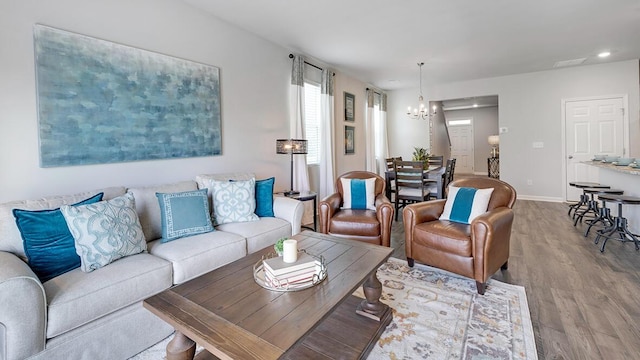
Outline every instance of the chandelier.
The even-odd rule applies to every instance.
[[[428,120],[429,116],[429,111],[428,107],[424,103],[424,99],[422,93],[422,67],[424,64],[424,62],[416,63],[419,67],[420,73],[420,94],[418,98],[419,102],[418,108],[412,108],[410,105],[408,108],[407,114],[411,119],[415,119]],[[434,104],[434,115],[436,106]]]

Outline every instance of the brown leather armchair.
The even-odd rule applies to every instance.
[[[408,265],[412,267],[415,261],[446,270],[476,280],[478,294],[484,294],[486,281],[500,268],[506,270],[508,265],[511,229],[514,215],[512,209],[516,199],[516,191],[512,186],[500,180],[488,178],[468,178],[454,181],[449,185],[459,187],[486,188],[494,188],[488,207],[488,211],[474,219],[470,225],[438,219],[444,210],[446,199],[430,201],[409,205],[403,211],[405,234],[405,247]]]
[[[325,198],[319,203],[320,233],[328,234],[339,237],[346,238],[389,247],[394,210],[393,206],[385,194],[385,181],[380,175],[365,171],[352,171],[338,177],[335,184],[337,192]],[[340,178],[362,179],[375,178],[375,210],[340,209],[343,203],[343,190]]]

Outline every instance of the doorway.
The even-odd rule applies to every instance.
[[[462,174],[474,174],[474,147],[473,124],[473,119],[469,118],[467,119],[457,119],[447,120],[447,122],[451,143],[451,157],[456,159],[456,172]]]
[[[565,201],[577,201],[582,193],[579,189],[569,186],[569,182],[578,181],[598,182],[598,168],[583,163],[592,159],[594,155],[625,156],[628,145],[628,122],[625,111],[627,104],[626,96],[605,96],[595,98],[575,99],[563,100],[563,105],[565,156]]]

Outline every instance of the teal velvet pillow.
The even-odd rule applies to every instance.
[[[62,206],[60,210],[74,239],[76,250],[81,260],[81,271],[90,272],[105,266],[123,257],[140,253],[146,250],[146,242],[135,207],[135,200],[131,192],[110,200],[79,206]]]
[[[172,193],[156,193],[159,203],[161,211],[162,233],[162,242],[166,242],[184,237],[214,231],[211,219],[207,194],[208,188],[198,190]]]
[[[260,217],[274,217],[273,204],[273,192],[275,177],[272,177],[267,179],[261,180],[256,180],[255,191],[256,205],[255,214]]]
[[[80,257],[77,255],[74,243],[74,239],[60,210],[58,209],[33,211],[18,209],[13,209],[13,214],[22,237],[24,248],[30,267],[42,282],[44,282],[64,273],[74,269],[81,265]],[[94,203],[102,200],[103,192],[86,199],[71,206],[76,206]]]

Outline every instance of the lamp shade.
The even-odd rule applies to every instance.
[[[488,143],[493,146],[495,146],[499,144],[499,135],[492,135],[488,137]]]
[[[307,140],[299,139],[276,139],[276,154],[307,154]]]

